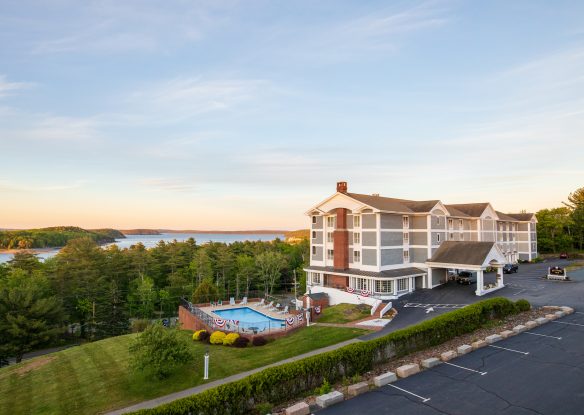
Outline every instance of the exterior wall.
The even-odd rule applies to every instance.
[[[419,263],[423,263],[428,259],[427,254],[427,249],[425,248],[410,248],[410,262]]]
[[[350,248],[349,249],[349,263],[352,264],[353,262],[353,261],[354,253],[353,255],[354,249]],[[355,264],[358,268],[358,265],[361,265],[359,264]]]
[[[353,215],[351,214],[347,214],[347,221],[346,228],[349,229],[353,229]]]
[[[380,213],[381,219],[381,229],[403,229],[403,215]]]
[[[350,277],[325,274],[325,285],[331,287],[339,289],[345,289],[349,284],[349,278]]]
[[[362,249],[361,258],[362,265],[377,266],[377,250],[375,249]]]
[[[446,232],[432,232],[431,237],[431,244],[434,245],[438,245],[442,242],[441,241],[444,241],[446,236]],[[438,234],[440,234],[440,242],[438,240]]]
[[[434,286],[442,284],[446,282],[446,274],[447,270],[442,268],[435,268],[433,269],[432,270],[432,286]]]
[[[315,254],[312,254],[312,246],[311,249],[311,260],[318,261],[323,261],[323,252],[324,250],[322,246],[315,246],[316,252]]]
[[[310,241],[314,244],[322,244],[323,242],[323,232],[321,231],[314,231],[316,234],[316,238],[315,238]]]
[[[364,229],[376,229],[377,227],[376,218],[376,214],[363,214],[361,217],[361,228]]]
[[[403,232],[391,232],[381,231],[381,246],[402,246],[403,244]]]
[[[192,314],[185,308],[179,305],[179,317],[178,319],[181,325],[181,330],[190,330],[194,331],[204,329],[208,330],[209,332],[213,331],[211,328],[204,324],[201,320],[197,318]]]
[[[428,241],[428,236],[426,232],[410,232],[409,235],[409,244],[412,245],[427,245]]]
[[[527,261],[531,260],[530,255],[527,253],[519,253],[519,259],[523,261]]]
[[[403,263],[403,249],[381,249],[381,266],[395,265]]]
[[[312,223],[312,229],[322,229],[323,227],[323,220],[324,220],[323,216],[316,216],[316,224]]]
[[[427,229],[427,216],[411,216],[409,220],[410,222],[410,229]]]
[[[442,216],[431,215],[431,229],[446,229],[446,217]]]

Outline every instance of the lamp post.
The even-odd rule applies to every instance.
[[[204,357],[204,380],[208,380],[209,378],[209,350],[207,346]]]
[[[310,316],[311,300],[310,298],[311,290],[309,287],[307,298],[307,306],[306,315],[307,327],[311,326],[310,325]]]

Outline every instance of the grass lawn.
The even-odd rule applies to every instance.
[[[19,364],[0,369],[0,414],[93,414],[130,405],[142,401],[195,386],[203,383],[203,357],[206,345],[190,341],[200,358],[191,366],[180,369],[169,378],[163,381],[154,380],[128,371],[127,364],[129,356],[128,347],[135,335],[128,335],[107,339],[32,359]],[[362,335],[366,330],[345,328],[310,326],[261,347],[251,347],[240,349],[222,346],[210,346],[210,381],[265,365]],[[191,333],[184,331],[184,336],[190,339]]]
[[[340,304],[333,306],[324,308],[321,314],[316,321],[324,323],[346,323],[362,319],[371,316],[370,312],[371,308],[369,306],[349,304]]]

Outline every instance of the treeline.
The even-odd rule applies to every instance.
[[[563,206],[551,209],[544,209],[537,212],[536,215],[538,221],[537,228],[538,251],[541,253],[547,253],[570,252],[584,249],[584,187],[569,194],[567,202],[563,202]]]
[[[161,318],[176,315],[180,298],[185,297],[197,302],[255,295],[268,295],[285,290],[292,291],[295,274],[301,285],[297,292],[304,293],[305,283],[302,267],[308,259],[308,242],[292,245],[281,241],[263,242],[207,243],[199,246],[193,238],[183,242],[160,242],[155,248],[147,249],[140,243],[123,250],[115,245],[103,249],[91,238],[73,239],[55,256],[42,262],[29,252],[19,252],[6,264],[0,264],[0,345],[0,357],[13,356],[20,358],[22,354],[47,344],[63,333],[91,340],[127,333],[130,329],[130,319],[144,319]]]
[[[77,227],[54,227],[26,230],[0,231],[0,249],[20,249],[43,248],[61,247],[67,244],[71,240],[84,237],[89,238],[98,244],[113,243],[117,239],[126,238],[122,233],[114,229],[107,229],[87,230]]]

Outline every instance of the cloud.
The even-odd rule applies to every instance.
[[[13,142],[22,141],[51,142],[82,142],[95,141],[99,138],[98,129],[98,124],[93,118],[80,118],[59,116],[42,114],[32,114],[17,112],[13,116],[18,118],[21,123],[18,128],[0,127],[0,131],[1,141],[5,140]]]
[[[186,192],[195,188],[195,184],[181,178],[147,178],[139,181],[139,183],[153,191],[163,191],[182,192]]]
[[[10,95],[16,91],[29,88],[34,84],[22,82],[13,82],[7,81],[5,75],[0,75],[0,98],[6,97],[6,96]]]
[[[0,179],[0,191],[21,192],[30,192],[34,193],[41,192],[51,192],[72,190],[82,188],[86,182],[82,180],[78,180],[71,183],[59,183],[57,184],[53,183],[41,185],[35,184],[20,184],[5,180]]]

